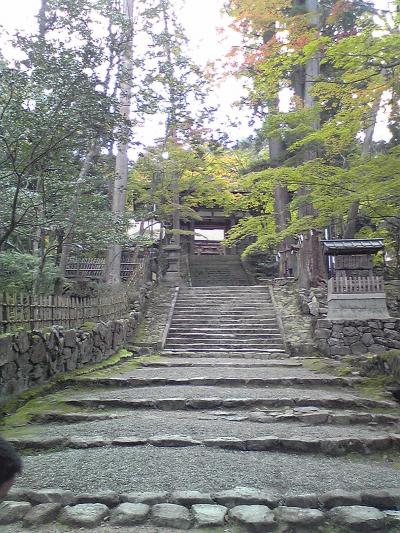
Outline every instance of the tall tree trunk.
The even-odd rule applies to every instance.
[[[274,207],[277,232],[280,233],[286,229],[290,220],[289,201],[289,194],[286,186],[277,185],[274,190]],[[272,167],[279,166],[283,159],[284,149],[283,143],[280,135],[276,135],[268,139],[270,160]],[[288,250],[292,243],[292,239],[286,238],[280,243],[279,276],[282,277],[287,276],[292,269],[292,265],[288,264]],[[268,107],[268,112],[271,116],[279,111],[279,96],[275,99],[270,101]]]
[[[326,276],[324,263],[320,241],[320,231],[313,229],[303,233],[298,254],[298,284],[300,288],[307,288],[318,285]],[[304,98],[303,102],[306,109],[312,109],[315,105],[315,100],[312,91],[314,84],[320,73],[320,57],[317,55],[307,62],[304,72],[304,88],[303,92]],[[318,29],[320,25],[319,3],[318,0],[306,0],[305,4],[310,17],[310,25]],[[299,217],[312,216],[318,215],[311,202],[306,200],[302,204],[299,208]],[[305,155],[305,160],[309,160],[314,159],[317,155],[316,151],[310,148]],[[306,186],[297,191],[299,195],[306,196],[310,191]],[[313,129],[317,130],[320,126],[320,120],[317,115],[313,122]]]
[[[47,28],[47,23],[46,12],[48,1],[49,0],[41,0],[41,4],[38,16],[39,28],[39,36],[40,38],[44,38],[46,34]]]
[[[56,263],[59,267],[59,275],[55,282],[54,293],[58,295],[62,294],[64,279],[70,253],[74,228],[78,212],[81,193],[81,187],[82,181],[88,173],[92,162],[97,152],[97,146],[96,141],[93,140],[87,153],[80,172],[72,205],[72,211],[70,214],[71,218],[69,227],[62,236],[58,234],[57,238],[61,240],[57,249]]]
[[[365,131],[365,136],[362,148],[362,157],[365,158],[371,154],[374,133],[382,95],[380,94],[378,98],[375,101],[371,109],[371,119],[369,124]],[[350,205],[347,218],[347,222],[343,237],[346,239],[350,239],[354,238],[357,230],[360,203],[358,199],[356,199]]]
[[[122,138],[118,144],[118,150],[116,159],[115,176],[112,195],[112,211],[115,223],[123,224],[123,219],[125,210],[128,176],[128,161],[129,129],[128,122],[130,117],[131,105],[133,61],[133,14],[134,0],[123,0],[123,13],[129,24],[129,33],[122,63],[122,73],[120,99],[120,111],[123,124],[121,128]],[[106,259],[106,265],[105,278],[106,282],[112,285],[118,284],[121,280],[120,276],[121,256],[122,249],[120,244],[114,243],[109,246]]]

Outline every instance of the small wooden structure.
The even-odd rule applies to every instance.
[[[379,239],[337,239],[333,240],[322,240],[321,242],[324,248],[324,252],[329,258],[330,279],[328,281],[328,319],[334,320],[338,319],[359,320],[374,318],[388,318],[389,316],[387,308],[383,277],[373,274],[373,255],[384,249],[383,241]]]
[[[67,265],[65,273],[65,278],[76,279],[89,279],[95,281],[102,281],[105,273],[105,258],[70,258]],[[121,280],[125,281],[129,280],[140,266],[142,261],[137,256],[136,252],[123,251],[121,259],[120,274]]]

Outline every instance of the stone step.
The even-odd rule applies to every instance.
[[[192,346],[185,348],[182,347],[176,348],[169,346],[163,351],[163,355],[170,355],[183,354],[189,357],[201,357],[199,356],[208,357],[231,357],[235,358],[239,357],[250,358],[271,358],[278,355],[284,355],[287,357],[286,353],[284,349],[269,348],[261,349],[253,349],[251,350],[243,348],[229,349],[220,347],[216,348],[204,347],[201,348],[197,347],[193,348]],[[204,351],[204,355],[200,355],[203,353]]]
[[[210,351],[210,347],[229,349],[242,348],[248,350],[261,349],[267,352],[269,347],[274,348],[284,349],[282,342],[280,339],[273,340],[269,339],[265,342],[249,341],[240,339],[226,340],[212,339],[202,338],[200,342],[195,342],[195,339],[188,339],[171,337],[167,339],[166,348],[173,348],[186,347],[189,351],[195,348],[206,348]]]
[[[362,378],[322,377],[284,377],[262,378],[251,377],[247,378],[237,377],[217,377],[199,377],[177,378],[155,377],[117,377],[113,378],[87,377],[80,377],[72,378],[65,383],[69,385],[83,384],[93,387],[104,386],[117,388],[122,387],[126,388],[133,387],[157,387],[181,385],[186,386],[190,385],[197,386],[210,386],[263,388],[270,387],[306,387],[310,388],[327,387],[351,387],[361,382]]]
[[[201,317],[201,319],[191,316],[187,317],[182,316],[178,317],[173,317],[173,324],[181,325],[188,324],[188,325],[193,324],[207,327],[207,324],[211,324],[220,327],[239,327],[243,324],[243,327],[258,327],[275,326],[277,323],[276,317],[266,318],[253,317],[253,318],[246,317],[245,321],[233,318],[234,319],[220,317],[220,315],[216,315],[216,319]]]
[[[255,359],[249,360],[245,358],[243,362],[229,359],[225,360],[219,356],[219,360],[205,361],[203,357],[198,360],[194,360],[190,358],[186,360],[182,360],[182,356],[178,359],[172,359],[165,361],[155,361],[143,362],[140,366],[147,368],[173,368],[177,367],[198,368],[217,368],[248,369],[250,370],[254,368],[302,368],[302,363],[288,360],[271,360]]]
[[[377,451],[381,452],[392,450],[397,452],[400,448],[400,436],[395,434],[355,437],[314,438],[298,437],[281,437],[270,435],[256,437],[240,438],[229,436],[196,438],[184,435],[156,435],[145,438],[134,436],[121,436],[115,435],[111,438],[90,435],[84,436],[75,436],[59,437],[57,444],[58,449],[68,448],[79,449],[96,448],[108,446],[116,446],[133,447],[150,445],[158,447],[179,448],[198,446],[252,452],[311,453],[319,453],[331,456],[339,456],[350,453],[370,454]],[[49,448],[49,439],[32,439],[16,438],[10,439],[11,444],[17,448],[22,450],[27,448],[37,450]],[[53,448],[55,445],[55,437],[50,439]]]
[[[198,297],[186,298],[178,298],[177,304],[195,305],[200,306],[205,306],[213,304],[218,305],[240,305],[247,306],[251,305],[256,306],[264,305],[268,306],[272,306],[271,300],[253,298],[250,296],[246,298],[239,298],[235,297],[229,298],[224,297],[218,298],[211,298],[207,297],[203,298]]]
[[[198,315],[209,317],[233,318],[237,318],[239,317],[247,320],[252,318],[256,319],[263,318],[276,318],[275,314],[272,310],[268,311],[264,309],[260,309],[258,313],[256,310],[252,310],[249,314],[246,309],[236,310],[225,310],[227,311],[213,309],[213,308],[201,310],[198,310],[194,307],[191,308],[178,308],[174,310],[174,316],[186,316],[191,313],[196,313],[196,317]]]
[[[249,310],[254,309],[258,311],[260,309],[275,311],[275,309],[272,303],[260,302],[238,302],[234,303],[230,302],[223,302],[219,304],[215,303],[205,302],[204,303],[200,302],[200,303],[195,300],[189,303],[178,300],[175,305],[175,309],[201,309],[201,310],[210,308],[211,305],[214,305],[218,307],[227,307],[235,311],[240,309]]]
[[[257,336],[259,335],[263,338],[280,336],[280,332],[278,328],[233,328],[235,327],[227,328],[196,328],[190,328],[180,326],[182,327],[171,327],[169,332],[172,337],[177,337],[189,335],[190,336],[195,336],[205,335],[209,337],[238,337],[242,336],[246,338]]]
[[[193,287],[182,289],[178,294],[185,296],[218,296],[220,297],[225,296],[237,296],[237,297],[253,295],[261,297],[262,294],[265,297],[270,297],[270,292],[264,285],[260,286],[252,285],[245,285],[242,287],[235,285],[231,287],[228,285],[222,285],[219,287],[216,285],[211,288],[209,287]]]
[[[65,399],[64,403],[68,405],[90,408],[103,408],[150,409],[173,411],[188,410],[231,409],[239,410],[253,408],[311,407],[317,407],[327,409],[350,409],[354,410],[377,409],[383,410],[397,408],[397,403],[381,400],[375,400],[364,398],[346,398],[339,396],[324,398],[312,398],[291,396],[291,398],[278,398],[274,397],[262,398],[218,398],[212,397],[190,398],[144,398],[130,399],[98,397]]]

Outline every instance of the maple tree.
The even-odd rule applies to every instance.
[[[278,245],[288,239],[299,245],[308,233],[329,227],[333,236],[386,235],[399,225],[399,153],[394,141],[375,143],[373,139],[378,113],[386,112],[391,130],[395,135],[398,122],[400,41],[398,12],[378,12],[370,1],[320,1],[311,14],[306,2],[254,2],[237,0],[229,3],[231,14],[236,18],[236,27],[242,31],[247,53],[241,72],[253,79],[253,88],[247,99],[265,120],[256,140],[256,147],[270,150],[267,158],[263,157],[265,150],[259,150],[260,156],[244,180],[249,192],[247,199],[249,206],[258,210],[258,214],[243,220],[230,236],[230,241],[242,238],[248,233],[257,236],[256,246]],[[279,107],[283,88],[292,96],[288,112],[280,112]],[[307,66],[313,61],[318,61],[319,66],[312,76],[307,74]],[[388,238],[389,247],[396,239]],[[400,259],[396,252],[397,266]]]

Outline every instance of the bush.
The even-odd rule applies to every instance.
[[[39,265],[40,259],[33,255],[10,251],[0,252],[0,291],[4,291],[9,293],[32,292],[34,284],[39,272]],[[36,288],[38,293],[50,293],[53,291],[54,283],[58,275],[58,268],[51,262],[46,264]]]

